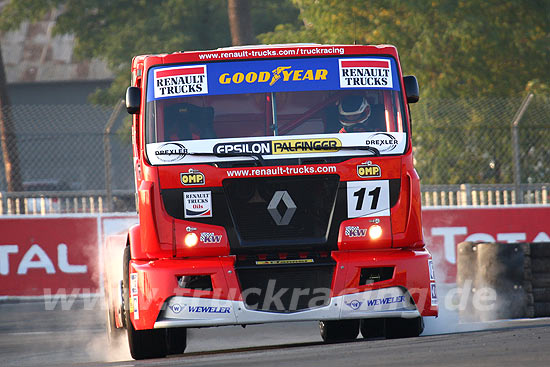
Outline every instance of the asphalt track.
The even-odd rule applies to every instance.
[[[401,365],[444,366],[550,366],[550,319],[533,319],[465,324],[458,324],[452,315],[444,311],[438,321],[429,320],[425,333],[421,337],[395,340],[368,340],[358,339],[352,342],[333,344],[322,344],[316,322],[307,322],[261,325],[210,328],[190,330],[186,354],[162,359],[135,361],[131,359],[124,339],[117,348],[110,346],[105,335],[101,300],[78,300],[64,310],[60,304],[55,305],[42,302],[13,303],[7,302],[0,303],[0,366],[225,366],[317,366],[397,366]]]

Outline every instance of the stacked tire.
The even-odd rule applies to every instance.
[[[462,297],[468,297],[465,306],[460,311],[460,316],[463,321],[484,321],[494,319],[508,319],[528,317],[545,317],[550,316],[550,243],[482,243],[462,242],[457,247],[457,285],[463,292]],[[497,294],[496,309],[481,311],[473,305],[474,294],[485,287],[493,289]]]
[[[531,243],[524,244],[526,257],[525,258],[524,275],[527,295],[529,304],[528,307],[528,317],[546,317],[550,316],[550,243]]]

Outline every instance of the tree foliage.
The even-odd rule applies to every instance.
[[[260,36],[262,42],[279,42],[287,40],[299,42],[379,44],[388,43],[398,47],[404,73],[418,76],[421,93],[421,103],[411,106],[414,123],[413,136],[417,168],[425,183],[507,183],[513,180],[510,127],[515,112],[528,90],[540,96],[530,107],[530,115],[522,121],[520,139],[525,170],[524,181],[529,179],[550,181],[550,176],[540,167],[550,149],[550,144],[543,139],[532,139],[531,135],[540,136],[545,130],[541,127],[550,122],[544,102],[550,94],[550,87],[548,75],[550,55],[550,0],[529,0],[513,1],[491,0],[439,0],[425,1],[403,0],[293,0],[301,10],[302,26],[280,25],[274,31]]]
[[[73,33],[76,39],[75,56],[83,58],[97,57],[105,60],[117,76],[109,92],[96,94],[95,101],[110,104],[121,98],[130,79],[129,64],[134,55],[202,49],[209,49],[231,45],[227,9],[227,0],[196,0],[192,1],[178,0],[11,0],[0,12],[0,28],[4,30],[17,28],[21,22],[28,20],[40,20],[49,10],[61,9],[54,31],[58,33]],[[297,22],[298,11],[288,0],[270,1],[251,0],[252,27],[258,34],[273,30],[275,24]]]

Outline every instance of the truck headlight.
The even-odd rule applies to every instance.
[[[376,224],[371,226],[370,226],[368,231],[369,237],[373,240],[375,240],[381,237],[383,231],[381,226]]]

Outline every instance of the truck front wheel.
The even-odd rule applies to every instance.
[[[129,347],[132,358],[137,359],[158,358],[165,357],[167,353],[167,346],[166,329],[135,330],[130,318],[129,301],[129,294],[130,290],[129,283],[129,278],[130,248],[128,245],[124,251],[123,273],[124,313],[126,324],[128,337]]]

